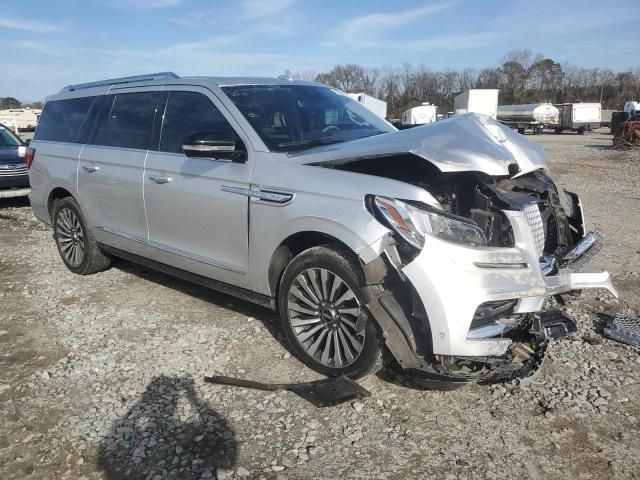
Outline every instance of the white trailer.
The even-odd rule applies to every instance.
[[[538,103],[536,104],[506,105],[497,107],[497,119],[501,122],[511,127],[517,129],[519,133],[524,134],[527,128],[533,129],[534,133],[538,133],[546,126],[559,123],[559,109],[549,103]]]
[[[640,111],[640,102],[636,101],[625,101],[623,111],[631,114],[632,112],[636,111]]]
[[[365,93],[347,93],[347,95],[362,104],[371,111],[380,117],[386,120],[387,112],[387,103]]]
[[[558,123],[551,126],[556,133],[560,133],[564,130],[570,130],[575,131],[579,134],[583,134],[585,131],[589,131],[600,126],[601,118],[601,103],[581,103],[568,103],[555,105],[558,109],[560,113],[560,118]]]
[[[0,122],[15,132],[16,134],[22,131],[28,130],[32,131],[36,128],[42,109],[32,109],[28,108],[24,109],[20,108],[21,109],[8,109],[0,110]]]
[[[455,114],[458,115],[472,112],[490,116],[495,119],[497,116],[498,99],[499,89],[471,89],[466,92],[457,95],[454,100],[454,106]]]
[[[437,120],[437,106],[427,103],[423,103],[422,105],[405,110],[402,114],[401,121],[402,127],[407,128],[414,126],[422,125],[432,123]]]

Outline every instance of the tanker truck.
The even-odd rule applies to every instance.
[[[535,104],[507,105],[498,107],[497,112],[497,119],[506,125],[518,130],[519,133],[524,134],[527,128],[533,129],[534,133],[540,132],[546,126],[559,123],[560,112],[555,106],[549,103],[539,103]]]

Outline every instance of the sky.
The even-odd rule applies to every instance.
[[[637,67],[637,26],[640,19],[640,0],[371,0],[367,1],[345,0],[58,0],[0,1],[0,40],[3,66],[0,78],[0,97],[12,96],[24,101],[41,100],[68,84],[161,71],[173,71],[182,76],[203,75],[221,76],[230,75],[277,76],[288,70],[294,72],[327,71],[337,64],[351,62],[369,67],[400,66],[406,62],[438,70],[468,67],[477,68],[498,66],[505,53],[515,48],[526,48],[558,61],[582,67],[603,67],[619,71]]]

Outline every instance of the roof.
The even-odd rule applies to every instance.
[[[186,81],[199,84],[208,83],[217,86],[255,85],[286,85],[293,84],[322,86],[319,83],[301,80],[296,80],[283,76],[277,77],[217,77],[203,76],[181,77],[172,72],[160,72],[141,75],[122,77],[102,80],[79,84],[68,85],[61,90],[58,94],[63,94],[83,90],[100,88],[105,89],[123,86],[131,87],[138,86],[147,86],[163,84],[180,84]]]

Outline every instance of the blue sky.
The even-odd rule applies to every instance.
[[[13,96],[25,101],[41,99],[67,84],[126,75],[171,70],[181,75],[254,75],[275,76],[287,70],[324,72],[337,63],[353,62],[369,66],[401,66],[403,62],[423,64],[432,69],[496,66],[507,51],[516,48],[528,48],[558,61],[584,67],[604,67],[620,70],[637,67],[637,27],[640,16],[640,0],[449,0],[445,1],[265,0],[58,0],[0,1],[0,40],[2,44],[3,68],[0,77],[0,96]]]

